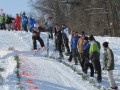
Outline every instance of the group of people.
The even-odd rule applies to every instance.
[[[97,79],[98,83],[102,82],[102,70],[107,70],[108,78],[110,82],[110,85],[112,89],[117,89],[117,86],[115,82],[113,77],[114,63],[114,56],[112,51],[109,47],[109,43],[108,42],[104,42],[102,45],[104,49],[103,67],[104,68],[101,68],[100,57],[100,52],[101,46],[99,42],[97,41],[93,35],[87,36],[84,31],[80,33],[82,34],[80,35],[77,33],[79,32],[71,31],[71,39],[70,41],[69,39],[69,27],[68,29],[67,25],[63,24],[60,27],[57,23],[53,29],[55,33],[54,35],[55,37],[55,50],[57,50],[59,51],[60,59],[63,58],[63,53],[65,50],[66,49],[67,53],[66,51],[65,55],[69,56],[68,60],[70,63],[73,59],[75,64],[75,65],[79,65],[79,63],[83,71],[86,75],[89,67],[90,69],[90,76],[93,77],[94,77],[95,72],[97,75]],[[69,44],[69,40],[70,42]]]
[[[59,51],[59,59],[65,58],[64,57],[63,52],[66,51],[68,51],[64,54],[67,56],[69,56],[68,60],[70,63],[73,59],[75,64],[75,65],[79,65],[79,63],[83,71],[86,75],[89,67],[90,69],[90,76],[94,78],[94,74],[97,73],[97,80],[99,83],[102,82],[102,70],[107,70],[108,76],[109,82],[110,80],[110,85],[112,89],[117,89],[117,86],[115,82],[113,77],[114,63],[114,55],[112,51],[109,47],[109,43],[108,42],[104,42],[102,45],[104,49],[104,56],[103,60],[104,64],[103,63],[103,68],[101,68],[100,57],[100,52],[101,46],[99,42],[95,40],[94,36],[93,35],[87,36],[84,31],[82,31],[80,36],[79,33],[74,31],[71,31],[71,40],[70,40],[69,29],[67,25],[63,24],[61,26],[57,24],[55,26],[54,24],[51,17],[50,17],[47,23],[45,24],[47,28],[46,29],[50,34],[49,38],[53,39],[53,36],[55,39],[55,50]],[[16,18],[13,18],[8,15],[5,15],[4,12],[2,16],[0,16],[0,29],[2,30],[6,30],[6,29],[10,30],[13,29],[17,30],[21,30],[21,25],[23,29],[23,30],[28,31],[27,24],[30,23],[30,28],[28,29],[32,32],[33,48],[36,52],[37,51],[37,47],[36,43],[37,39],[39,41],[42,48],[44,51],[46,48],[44,42],[40,36],[40,33],[43,29],[31,16],[29,20],[28,19],[24,12],[22,16],[20,16],[17,14],[16,13]],[[54,37],[53,35],[53,30],[54,31]],[[70,43],[68,42],[70,41]]]
[[[31,17],[29,18],[27,17],[25,13],[21,14],[22,15],[16,14],[16,17],[14,18],[7,14],[7,16],[4,12],[1,16],[0,14],[0,30],[10,30],[8,31],[13,30],[14,30],[18,31],[23,30],[27,32],[28,32],[29,29],[30,31],[33,29],[35,23],[36,23],[35,19]],[[29,25],[29,28],[28,27]]]

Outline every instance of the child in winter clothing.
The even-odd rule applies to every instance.
[[[108,80],[109,78],[111,89],[117,89],[117,87],[115,81],[113,77],[114,63],[114,56],[112,51],[109,47],[108,45],[109,43],[108,42],[104,42],[103,45],[104,51],[103,64],[104,68],[103,66],[103,70],[107,70]]]
[[[37,47],[36,40],[38,40],[43,50],[45,50],[46,49],[43,41],[40,36],[40,29],[41,29],[37,23],[35,25],[34,23],[34,28],[32,32],[33,33],[32,37],[34,50],[37,51]]]

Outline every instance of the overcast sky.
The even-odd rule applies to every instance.
[[[13,16],[17,15],[16,14],[16,13],[20,13],[22,10],[22,12],[25,11],[29,12],[30,10],[30,8],[28,2],[30,0],[0,0],[0,9],[3,9],[3,13],[4,12]]]

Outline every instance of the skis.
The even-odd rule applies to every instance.
[[[40,48],[38,48],[38,50],[34,52],[34,56],[39,52]]]

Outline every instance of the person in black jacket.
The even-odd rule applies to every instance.
[[[43,50],[45,50],[45,45],[43,41],[40,36],[40,32],[42,28],[40,28],[40,26],[36,23],[35,25],[34,23],[34,28],[32,32],[33,33],[32,37],[33,43],[33,47],[35,51],[37,51],[37,47],[36,40],[38,40]]]
[[[13,20],[15,19],[11,17],[7,14],[7,15],[6,25],[8,30],[9,32],[12,27],[12,20]]]
[[[58,58],[61,59],[63,58],[62,49],[62,42],[63,44],[62,36],[62,32],[60,27],[58,27],[56,36],[56,40],[57,46],[59,53],[60,57]]]

